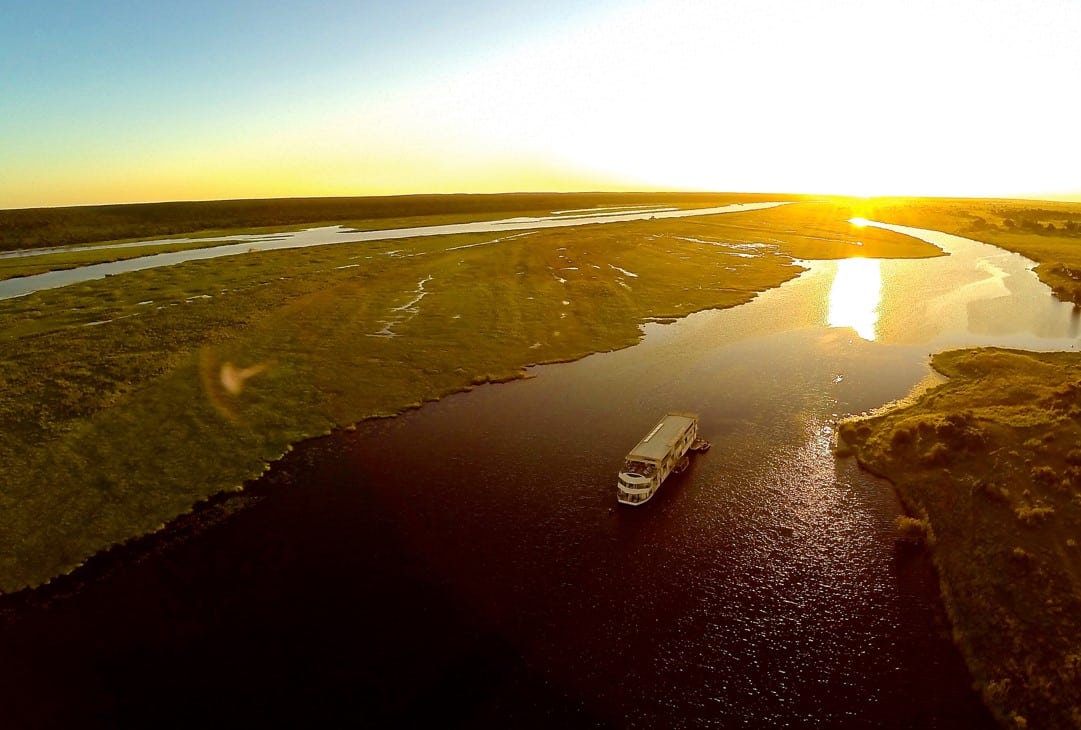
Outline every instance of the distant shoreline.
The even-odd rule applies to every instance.
[[[361,197],[298,198],[142,203],[0,210],[0,250],[164,237],[208,231],[300,226],[366,220],[453,215],[500,217],[522,211],[547,211],[642,203],[702,207],[742,202],[821,200],[822,196],[745,193],[584,193],[427,194]]]

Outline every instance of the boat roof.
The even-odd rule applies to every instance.
[[[628,455],[627,458],[658,462],[666,456],[678,440],[697,419],[697,415],[689,413],[674,412],[666,415],[661,420],[638,444]]]

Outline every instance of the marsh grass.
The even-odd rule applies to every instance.
[[[183,236],[192,240],[188,242],[156,243],[151,239],[130,238],[72,245],[70,249],[54,252],[0,258],[0,280],[33,275],[50,271],[69,269],[92,264],[125,260],[162,253],[237,244],[236,240],[223,240],[225,236],[248,235],[268,236],[311,228],[319,223],[307,225],[256,227],[242,229],[193,231]],[[549,216],[549,211],[535,210],[480,214],[452,214],[436,216],[420,216],[346,221],[332,223],[361,231],[383,230],[421,226],[433,226],[482,220],[492,220],[515,216]],[[140,243],[145,245],[108,248],[93,248],[95,246]],[[33,247],[25,249],[29,254],[34,251]]]
[[[235,241],[216,240],[211,237],[188,243],[178,243],[107,249],[72,250],[38,254],[29,256],[17,256],[0,258],[0,280],[34,275],[50,271],[70,269],[92,264],[118,261],[164,253],[200,248],[207,248],[235,243]]]

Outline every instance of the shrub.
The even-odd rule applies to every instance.
[[[913,440],[912,432],[905,428],[899,428],[892,433],[891,440],[891,446],[895,448],[904,448],[910,445]]]
[[[965,440],[964,444],[965,448],[971,451],[983,451],[987,446],[987,438],[982,432],[977,429],[970,427],[965,435]]]
[[[953,415],[951,417],[937,425],[935,431],[940,438],[949,443],[952,443],[961,437],[963,433],[963,427],[953,420]]]
[[[1029,552],[1020,547],[1015,547],[1011,552],[1011,556],[1014,560],[1026,564],[1033,562],[1034,556]]]
[[[920,457],[920,461],[926,465],[941,465],[947,463],[950,459],[951,453],[944,443],[936,442]]]
[[[1032,467],[1030,471],[1031,477],[1034,482],[1041,483],[1049,486],[1054,484],[1060,479],[1051,467],[1044,465]]]
[[[1066,479],[1074,486],[1081,486],[1081,467],[1077,466],[1068,466],[1065,475]]]
[[[850,421],[847,421],[840,424],[838,434],[845,441],[851,443],[854,439],[856,435],[856,425]]]
[[[1055,511],[1053,507],[1045,506],[1020,506],[1015,511],[1018,520],[1024,524],[1030,526],[1043,521],[1053,515]]]
[[[902,515],[897,517],[896,522],[898,534],[898,540],[904,542],[916,545],[923,545],[927,540],[929,532],[929,523],[925,520]]]
[[[986,702],[990,705],[1002,704],[1007,698],[1009,693],[1011,682],[1010,678],[1004,678],[999,680],[990,681],[983,690],[983,694]]]
[[[976,486],[976,491],[991,501],[1001,503],[1009,503],[1009,490],[1004,486],[991,482],[979,481]]]
[[[1063,674],[1068,678],[1074,680],[1081,680],[1081,653],[1072,653],[1066,655],[1063,667]]]

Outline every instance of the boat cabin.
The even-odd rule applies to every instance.
[[[620,503],[634,505],[641,504],[653,496],[663,481],[682,460],[697,438],[697,414],[674,412],[668,414],[629,452],[619,475],[617,498]]]

